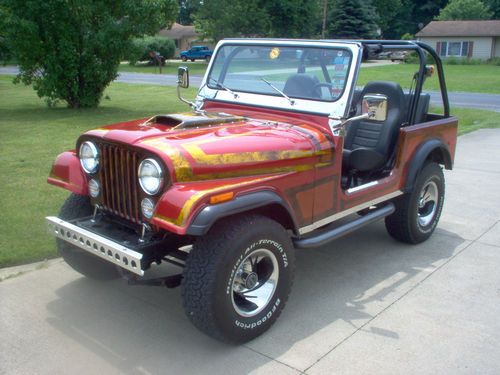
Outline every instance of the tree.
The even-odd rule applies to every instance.
[[[374,8],[369,0],[337,0],[333,5],[330,14],[329,35],[334,38],[356,38],[371,39],[377,37],[377,26],[376,22],[378,18]]]
[[[20,67],[20,72],[15,81],[32,84],[38,95],[46,98],[49,104],[62,100],[67,102],[68,106],[74,108],[97,106],[107,85],[116,77],[120,60],[130,46],[133,38],[156,33],[162,27],[171,23],[177,14],[177,2],[173,0],[104,0],[100,1],[88,0],[48,0],[44,1],[32,0],[0,0],[0,5],[9,10],[6,37]]]
[[[201,4],[194,16],[196,29],[201,32],[209,39],[216,41],[226,37],[234,37],[257,36],[268,37],[309,38],[319,33],[320,27],[320,1],[300,0],[204,0]]]
[[[0,4],[0,62],[4,62],[9,59],[10,59],[11,55],[9,47],[7,41],[6,37],[7,31],[7,25],[6,21],[9,16],[7,9]]]
[[[223,38],[230,37],[259,36],[267,36],[266,32],[269,28],[269,16],[265,9],[265,0],[204,0],[202,4],[194,16],[196,29],[203,33],[206,38],[217,41]]]
[[[493,13],[492,16],[493,19],[500,19],[500,0],[484,0],[483,3],[487,6],[488,6],[492,13]]]
[[[269,25],[270,29],[267,36],[274,37],[301,38],[308,38],[319,32],[319,27],[318,18],[321,11],[319,6],[319,2],[307,0],[269,0],[265,2],[265,8],[270,20]]]
[[[445,8],[441,10],[437,19],[442,21],[449,20],[487,20],[492,18],[492,14],[488,7],[480,0],[451,0],[449,4]]]
[[[396,16],[394,17],[390,28],[384,32],[384,37],[397,39],[406,34],[414,34],[436,17],[442,8],[447,4],[448,0],[402,0],[402,4]]]
[[[402,5],[401,0],[373,0],[373,5],[375,8],[379,17],[379,21],[378,24],[384,37],[394,37],[393,34],[392,26],[400,10]]]
[[[201,0],[178,0],[179,9],[179,13],[177,19],[177,23],[184,25],[192,25],[194,21],[194,15],[200,6],[201,4]]]

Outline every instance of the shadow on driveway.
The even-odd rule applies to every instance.
[[[377,223],[316,250],[297,250],[297,269],[294,287],[286,308],[274,326],[262,336],[243,346],[238,347],[225,345],[207,337],[195,329],[184,315],[181,304],[180,289],[167,289],[137,286],[131,287],[120,281],[101,284],[82,277],[56,290],[58,298],[46,305],[50,313],[47,320],[50,325],[100,357],[121,372],[133,374],[156,373],[199,373],[245,373],[274,364],[271,357],[298,370],[305,370],[336,346],[417,285],[463,246],[465,241],[458,235],[439,229],[429,241],[417,246],[404,245],[393,240],[388,236],[382,223]],[[398,340],[399,333],[373,327],[369,332]]]

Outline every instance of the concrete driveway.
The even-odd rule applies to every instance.
[[[102,284],[81,277],[61,261],[0,283],[0,373],[15,374],[271,374],[496,374],[500,373],[500,198],[500,130],[482,130],[459,138],[455,171],[447,174],[447,193],[444,212],[438,229],[430,240],[418,246],[409,246],[395,242],[386,234],[383,223],[377,223],[320,249],[298,252],[298,268],[294,288],[285,311],[270,331],[246,345],[237,347],[224,345],[201,334],[189,323],[182,310],[179,288],[172,290],[155,287],[128,287],[121,281]]]

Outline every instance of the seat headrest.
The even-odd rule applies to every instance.
[[[313,90],[315,85],[319,83],[318,79],[314,76],[309,75],[304,73],[298,73],[292,75],[288,78],[286,82],[283,90],[285,94],[292,96],[297,96],[301,97],[310,98],[313,96]]]
[[[403,106],[405,102],[404,93],[401,87],[397,82],[385,81],[370,81],[364,87],[361,94],[361,98],[366,94],[370,93],[373,94],[382,94],[387,96],[389,101],[389,107],[399,106]]]

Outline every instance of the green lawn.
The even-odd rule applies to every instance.
[[[0,267],[26,263],[56,256],[54,240],[46,233],[44,219],[48,215],[55,215],[68,193],[61,189],[47,184],[46,179],[53,161],[57,154],[73,147],[79,134],[88,129],[115,122],[152,116],[157,113],[164,113],[187,110],[187,106],[178,100],[173,87],[134,85],[115,83],[105,92],[111,100],[103,100],[101,108],[85,110],[70,110],[63,107],[49,108],[39,99],[31,88],[12,84],[12,78],[0,76],[0,161],[0,206],[2,210],[0,217]],[[500,123],[500,113],[481,111],[456,109],[452,112],[460,118],[460,132],[464,133],[483,127],[498,127]],[[186,97],[194,97],[195,89],[191,89],[186,92]]]
[[[486,65],[444,65],[445,78],[448,91],[465,92],[495,93],[500,95],[500,66]],[[389,65],[363,68],[360,70],[359,85],[363,85],[372,80],[385,80],[398,82],[405,88],[409,88],[413,75],[418,69],[418,65],[414,64],[398,64],[396,65]],[[437,73],[426,81],[424,88],[430,90],[439,90],[439,83]]]
[[[101,108],[85,110],[72,110],[61,107],[49,109],[30,87],[11,84],[12,78],[0,76],[0,180],[0,206],[2,210],[0,217],[0,267],[20,264],[56,256],[54,240],[45,232],[44,216],[57,214],[60,206],[69,192],[47,184],[46,179],[53,161],[57,154],[74,147],[77,138],[83,131],[106,124],[138,118],[150,117],[155,114],[189,110],[187,106],[178,100],[173,87],[114,84],[105,92],[112,100],[103,100]],[[194,98],[195,90],[191,89],[184,95]]]
[[[500,94],[500,66],[488,65],[444,65],[445,75],[448,91],[488,93]],[[413,74],[418,70],[418,65],[414,64],[391,64],[393,65],[365,67],[361,69],[358,85],[363,85],[372,80],[386,80],[399,82],[405,88],[409,88]],[[179,66],[188,66],[190,74],[199,75],[203,75],[208,65],[205,61],[187,62],[175,61],[177,62],[167,62],[166,66],[162,68],[162,74],[177,74],[177,70]],[[118,70],[124,72],[149,73],[155,73],[160,74],[158,68],[144,64],[140,64],[135,66],[131,66],[127,63],[122,63]],[[434,76],[428,79],[425,84],[424,89],[431,90],[439,90],[439,83],[436,73]]]
[[[162,74],[177,74],[177,70],[179,66],[188,66],[190,74],[197,75],[202,75],[205,73],[208,63],[204,61],[186,62],[179,61],[173,62],[168,61],[165,66],[162,67]],[[120,72],[150,73],[155,73],[159,74],[159,69],[160,68],[143,63],[132,66],[127,63],[122,63],[119,67]]]
[[[455,108],[451,107],[451,114],[459,119],[459,136],[482,128],[500,128],[500,113],[491,111],[483,110],[476,110],[460,108]],[[443,112],[435,111],[435,113],[441,113]]]
[[[488,65],[444,65],[445,75],[448,91],[467,92],[492,93],[500,94],[500,66]],[[409,88],[413,75],[418,69],[418,65],[414,64],[391,64],[393,65],[366,67],[361,68],[358,85],[363,85],[372,80],[386,80],[399,82],[405,88]],[[203,75],[207,67],[207,62],[188,62],[184,63],[179,61],[174,63],[168,63],[162,70],[162,74],[176,74],[178,66],[188,66],[191,74],[198,75]],[[122,71],[144,73],[159,73],[158,68],[146,65],[131,66],[127,64],[121,64],[119,70]],[[439,82],[436,74],[425,82],[424,90],[439,90]]]

